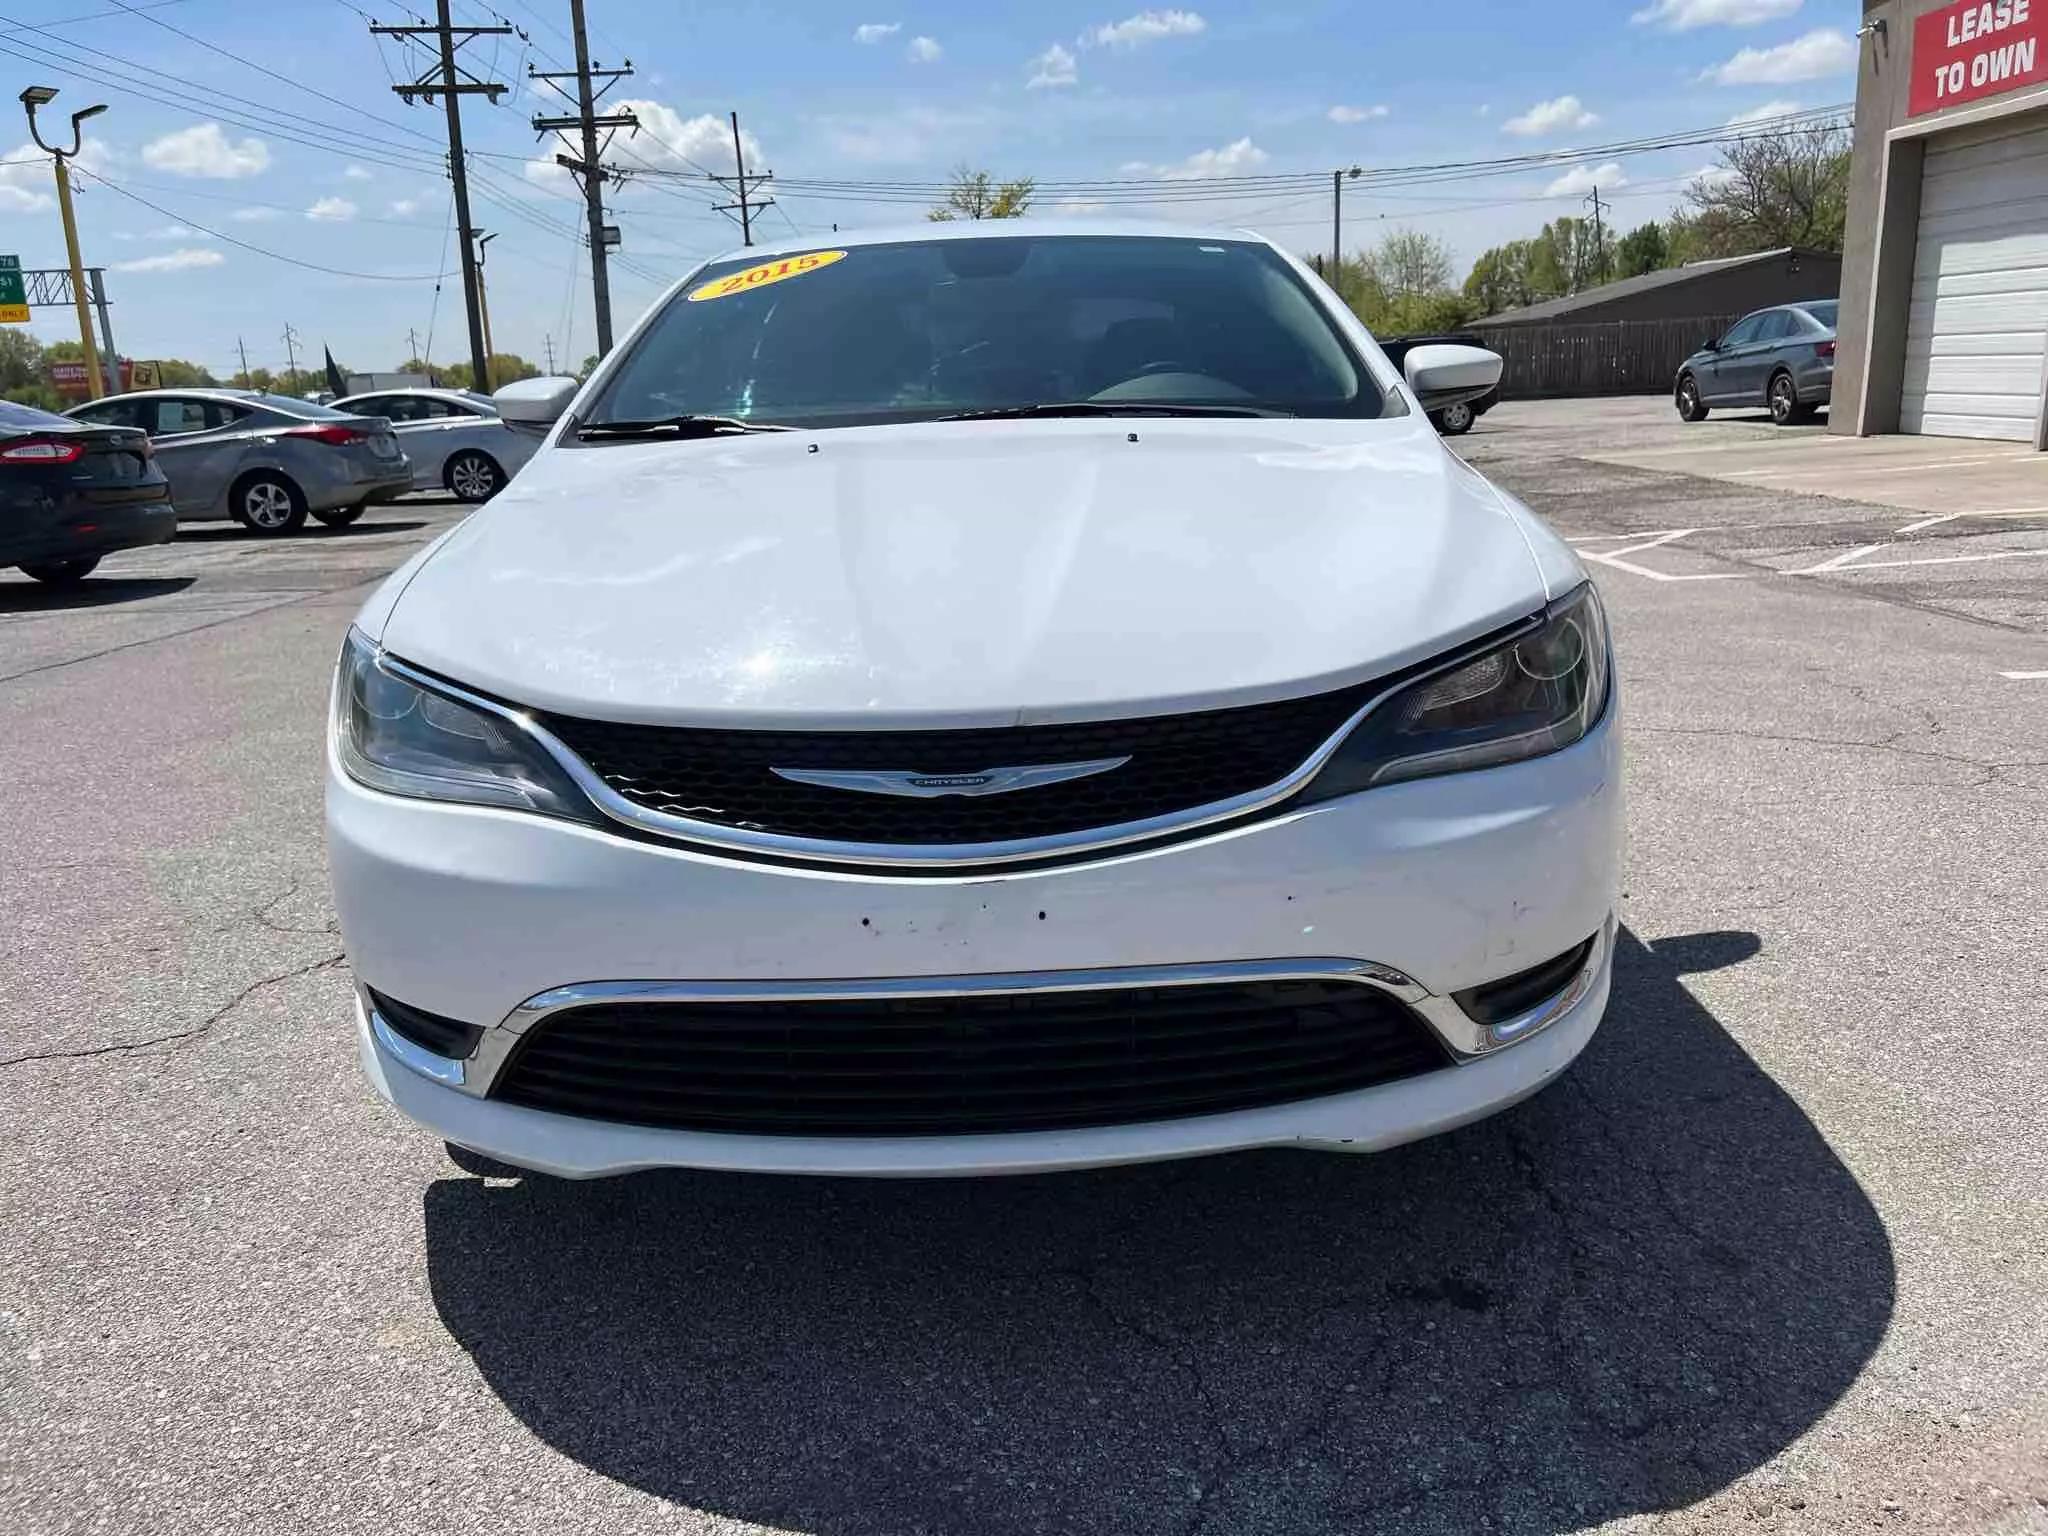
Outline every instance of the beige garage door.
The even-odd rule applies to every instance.
[[[1926,151],[1901,413],[1903,432],[2038,442],[2048,350],[2048,127],[2034,126],[1941,136]]]

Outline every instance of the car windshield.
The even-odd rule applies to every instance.
[[[0,400],[0,432],[45,431],[52,429],[74,430],[78,423],[70,418],[53,414],[31,406]]]
[[[580,423],[584,428],[694,416],[817,427],[1072,407],[1145,413],[1168,409],[1338,417],[1378,416],[1385,400],[1356,354],[1288,263],[1266,245],[1247,241],[1069,235],[939,238],[722,261],[704,269],[649,323]]]
[[[1821,301],[1801,306],[1805,313],[1829,329],[1837,328],[1838,301]]]

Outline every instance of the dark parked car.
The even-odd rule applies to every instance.
[[[1460,435],[1469,431],[1476,420],[1500,401],[1500,390],[1497,386],[1483,396],[1470,402],[1463,402],[1429,413],[1430,419],[1442,435]],[[1477,333],[1425,334],[1386,339],[1374,338],[1398,371],[1402,367],[1408,351],[1417,346],[1429,344],[1455,344],[1492,350],[1487,340]]]
[[[261,534],[295,533],[311,516],[332,527],[354,522],[369,505],[405,495],[412,487],[412,469],[386,418],[339,411],[304,400],[244,390],[191,388],[128,393],[75,407],[67,414],[80,420],[147,431],[170,479],[174,504],[182,521],[232,518]]]
[[[91,572],[104,555],[122,549],[166,542],[175,537],[176,521],[165,476],[154,460],[148,436],[137,430],[93,426],[23,405],[0,401],[0,566],[17,566],[39,581],[55,585],[73,585]]]
[[[1815,410],[1830,403],[1836,348],[1837,301],[1820,300],[1760,310],[1743,318],[1717,340],[1711,340],[1681,366],[1676,382],[1675,401],[1679,413],[1688,423],[1704,420],[1710,407],[1767,407],[1777,425],[1793,425],[1810,419]]]

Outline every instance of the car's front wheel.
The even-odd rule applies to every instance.
[[[496,495],[505,482],[499,466],[488,456],[480,452],[470,450],[459,453],[449,460],[445,472],[446,487],[466,503],[481,503]]]
[[[262,473],[249,477],[238,484],[233,494],[232,509],[237,519],[258,533],[277,536],[295,532],[305,524],[308,512],[302,495],[292,481],[273,473]]]
[[[363,503],[352,506],[335,508],[313,512],[313,517],[324,525],[337,528],[352,524],[362,517],[367,508]]]
[[[1446,407],[1435,415],[1434,420],[1440,432],[1445,435],[1462,435],[1470,431],[1476,419],[1472,406],[1467,402],[1460,402]]]
[[[1701,397],[1698,384],[1694,376],[1688,373],[1681,376],[1677,383],[1675,401],[1677,410],[1683,420],[1690,423],[1700,422],[1708,417],[1708,409]]]
[[[30,564],[20,567],[25,574],[42,583],[56,587],[69,587],[77,585],[99,565],[99,557],[90,557],[62,561]]]
[[[1780,427],[1801,424],[1811,416],[1813,410],[1799,402],[1794,381],[1790,374],[1780,373],[1772,379],[1768,393],[1769,408],[1774,422]]]

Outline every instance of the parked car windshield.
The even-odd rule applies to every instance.
[[[730,260],[706,267],[654,317],[582,421],[585,426],[706,415],[806,426],[850,425],[1089,402],[1105,408],[1183,406],[1327,417],[1378,416],[1385,404],[1369,373],[1306,286],[1278,253],[1257,242],[1155,237],[1007,236],[913,241]]]
[[[73,419],[47,412],[38,408],[0,399],[0,432],[45,431],[54,428],[69,430],[77,424]]]
[[[1822,301],[1801,306],[1807,314],[1824,326],[1830,329],[1837,328],[1838,301]]]

